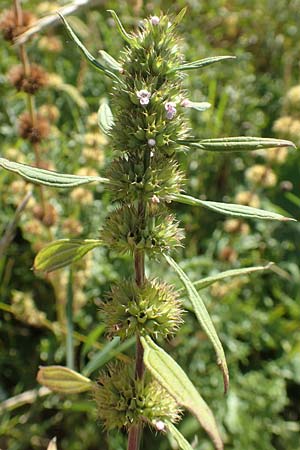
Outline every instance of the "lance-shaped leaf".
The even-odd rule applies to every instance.
[[[232,59],[236,59],[236,57],[227,55],[228,56],[218,56],[210,57],[195,61],[189,63],[185,63],[171,70],[170,72],[177,71],[184,71],[197,69],[222,61]]]
[[[171,200],[186,204],[193,206],[202,206],[215,212],[220,214],[232,216],[237,217],[257,219],[267,220],[286,221],[296,221],[295,219],[283,216],[277,213],[263,210],[247,206],[235,204],[227,203],[223,203],[211,201],[206,201],[182,194],[173,194],[170,198]]]
[[[193,139],[183,140],[178,140],[177,143],[183,145],[200,149],[206,151],[228,152],[241,151],[250,151],[260,149],[265,149],[277,147],[292,147],[296,148],[294,144],[290,141],[281,139],[268,138],[248,137],[243,136],[239,137],[219,138],[213,139],[197,140]]]
[[[63,239],[52,242],[44,247],[35,257],[33,269],[37,271],[50,272],[69,265],[83,258],[88,252],[97,247],[102,245],[102,240],[82,239]]]
[[[113,115],[107,101],[103,100],[105,101],[102,101],[98,111],[98,123],[101,130],[104,134],[109,134],[111,129],[114,126],[114,122]]]
[[[186,13],[187,9],[187,7],[184,7],[177,15],[173,21],[173,22],[170,27],[171,28],[172,28],[178,25],[183,19]]]
[[[70,37],[78,47],[86,58],[92,65],[112,79],[116,81],[121,82],[121,81],[118,76],[109,70],[104,66],[97,61],[93,56],[86,48],[79,39],[71,27],[62,14],[58,13],[66,28]]]
[[[170,266],[175,270],[183,284],[187,292],[188,297],[192,305],[197,318],[203,329],[212,343],[216,353],[217,357],[217,364],[221,369],[223,374],[224,386],[224,390],[226,394],[228,388],[229,382],[229,377],[227,365],[225,356],[223,348],[213,324],[208,312],[203,301],[200,296],[193,284],[185,273],[171,257],[165,254],[164,256]]]
[[[122,38],[128,43],[132,45],[135,41],[135,39],[127,33],[122,24],[118,16],[114,10],[108,10],[108,12],[110,12],[116,24],[118,30]]]
[[[122,67],[120,63],[117,61],[109,54],[103,50],[100,50],[99,53],[101,56],[101,57],[107,66],[111,69],[119,72],[122,71]]]
[[[223,450],[223,444],[213,415],[210,409],[180,366],[161,348],[154,343],[149,336],[140,339],[144,350],[144,363],[147,368],[157,380],[169,393],[177,402],[177,403],[190,411],[198,420],[201,425],[210,436],[217,450]]]
[[[3,158],[0,158],[0,167],[1,167],[11,172],[17,173],[25,179],[31,183],[43,185],[51,187],[60,188],[72,188],[80,185],[89,183],[94,182],[98,182],[108,184],[109,180],[105,178],[94,176],[82,176],[66,174],[34,167],[27,165],[15,162],[13,162]]]
[[[75,371],[65,367],[61,366],[50,366],[46,367],[40,367],[37,376],[37,381],[44,386],[45,386],[52,391],[67,394],[81,393],[82,392],[89,391],[92,387],[92,381],[88,378],[80,374]]]
[[[187,99],[180,104],[183,106],[187,108],[191,108],[201,112],[205,111],[211,107],[211,104],[207,102],[194,102]]]
[[[247,275],[258,272],[268,270],[275,264],[271,262],[264,266],[249,267],[225,271],[212,276],[206,277],[193,283],[194,287],[198,290],[204,289],[205,288],[216,282],[218,282],[227,278],[236,277]]]
[[[168,431],[176,442],[180,450],[193,450],[193,448],[180,432],[171,422],[167,421],[166,426],[167,424],[167,429]]]

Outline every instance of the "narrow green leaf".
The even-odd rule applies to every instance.
[[[190,411],[198,420],[201,425],[210,436],[217,450],[223,450],[223,444],[213,415],[210,409],[180,366],[161,348],[154,343],[149,336],[140,339],[144,350],[144,363],[147,368],[157,380],[169,393],[177,402],[177,403]]]
[[[112,79],[116,81],[121,82],[121,80],[112,72],[106,68],[106,67],[99,63],[85,47],[74,32],[69,24],[66,20],[63,15],[58,12],[58,14],[63,22],[67,30],[69,35],[74,42],[78,47],[86,58],[92,65]]]
[[[87,254],[88,252],[102,244],[102,240],[82,239],[62,239],[50,243],[39,252],[35,258],[34,263],[34,270],[39,271],[50,272],[71,264],[79,260]]]
[[[227,55],[228,56],[217,56],[205,58],[203,59],[188,63],[184,63],[171,71],[184,71],[198,69],[218,62],[231,59],[236,59],[236,57]]]
[[[202,299],[194,286],[186,274],[170,256],[164,254],[164,256],[168,263],[175,271],[178,275],[184,286],[187,292],[188,296],[198,320],[211,342],[215,350],[217,357],[217,364],[221,369],[223,374],[224,386],[224,390],[226,394],[228,388],[229,382],[229,377],[227,365],[225,356],[223,348],[208,312]]]
[[[99,53],[101,56],[106,65],[111,69],[120,72],[122,69],[122,67],[120,63],[113,58],[113,57],[103,50],[100,50]]]
[[[120,337],[116,337],[113,339],[105,345],[103,349],[96,353],[90,360],[87,364],[82,371],[84,375],[89,375],[94,371],[98,369],[102,366],[110,359],[108,354],[120,344]]]
[[[101,130],[104,134],[109,134],[111,129],[114,125],[114,122],[113,115],[107,101],[103,100],[105,101],[102,101],[98,111],[98,123]]]
[[[71,394],[83,392],[91,390],[92,385],[92,381],[88,378],[71,369],[61,366],[49,366],[47,367],[40,367],[37,376],[37,381],[44,386],[53,391],[65,394]]]
[[[194,109],[200,112],[201,112],[205,111],[211,107],[211,104],[207,102],[197,102],[189,101],[190,100],[186,101],[184,105],[183,106],[185,107]]]
[[[74,86],[70,84],[65,83],[61,83],[59,84],[55,84],[54,86],[55,88],[64,92],[80,107],[78,108],[86,109],[88,106],[88,104],[84,97],[80,94],[79,90]]]
[[[90,374],[104,365],[109,361],[114,358],[120,353],[125,351],[132,346],[133,346],[136,341],[135,335],[120,344],[120,340],[119,337],[116,337],[105,345],[102,350],[101,350],[95,354],[83,369],[83,374],[89,376]]]
[[[193,206],[202,206],[215,212],[226,215],[245,218],[259,219],[266,220],[291,221],[296,221],[295,219],[287,217],[281,215],[276,213],[242,205],[228,203],[224,203],[209,201],[200,200],[193,197],[182,194],[175,194],[170,197],[171,200],[186,204]]]
[[[1,167],[11,172],[17,173],[28,181],[32,183],[39,184],[51,187],[60,188],[70,188],[89,183],[97,181],[98,182],[108,184],[109,180],[105,178],[94,176],[80,176],[60,173],[31,166],[10,161],[4,158],[0,158],[0,167]]]
[[[225,271],[212,276],[206,277],[193,283],[194,287],[198,290],[204,289],[214,283],[230,277],[237,277],[246,275],[257,272],[269,270],[275,264],[271,262],[264,266],[249,267]]]
[[[218,139],[193,140],[195,139],[185,140],[178,140],[177,142],[180,144],[185,145],[207,151],[227,152],[242,151],[250,151],[260,149],[265,149],[277,147],[292,147],[296,148],[294,144],[291,141],[279,139],[268,138],[248,137],[243,136],[241,137],[217,138]]]
[[[167,426],[168,431],[174,439],[181,450],[193,450],[193,448],[180,432],[172,423],[168,421],[166,424]]]
[[[110,12],[117,26],[119,32],[122,38],[129,44],[133,44],[134,42],[134,38],[127,33],[122,24],[119,18],[114,10],[108,10],[108,12]]]
[[[69,270],[69,275],[68,280],[66,298],[67,296],[66,311],[66,366],[71,369],[74,369],[74,346],[73,335],[74,331],[73,314],[73,302],[74,298],[73,285],[73,276],[72,267]]]
[[[177,26],[183,19],[186,13],[187,9],[187,7],[183,7],[185,8],[182,8],[180,12],[177,15],[173,21],[172,25],[170,26]]]

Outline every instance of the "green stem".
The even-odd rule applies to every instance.
[[[136,250],[134,256],[135,279],[138,286],[142,286],[145,281],[145,275],[144,252],[141,250]],[[128,443],[127,450],[139,450],[142,436],[142,425],[138,424],[130,427],[128,435]],[[137,379],[142,379],[144,374],[145,368],[143,360],[143,348],[141,344],[139,334],[136,337],[136,356],[135,375]],[[140,201],[139,208],[139,213],[144,212],[144,205]]]
[[[66,316],[66,321],[67,319],[66,325],[67,329],[66,340],[66,363],[68,368],[74,369],[74,356],[73,333],[73,288],[72,283],[73,279],[71,267],[69,271],[69,276],[67,288],[67,293]]]

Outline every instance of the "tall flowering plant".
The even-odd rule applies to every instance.
[[[0,159],[0,165],[34,183],[60,188],[69,188],[91,182],[103,183],[109,191],[115,208],[107,217],[97,239],[64,239],[50,243],[39,252],[35,259],[34,269],[49,272],[71,264],[96,247],[105,245],[119,253],[132,255],[132,278],[113,286],[102,302],[101,307],[105,320],[108,338],[118,337],[122,342],[135,335],[136,341],[136,358],[132,363],[118,362],[109,365],[94,381],[68,368],[57,366],[42,367],[38,374],[38,381],[56,392],[69,393],[92,391],[99,417],[107,430],[118,428],[128,430],[128,450],[140,449],[143,426],[148,426],[157,432],[170,433],[183,450],[192,448],[174,424],[179,421],[182,409],[186,409],[194,415],[211,438],[217,450],[223,450],[223,442],[212,412],[177,362],[163,350],[164,341],[174,336],[183,321],[181,296],[186,295],[201,326],[211,342],[223,375],[224,389],[228,390],[229,378],[224,351],[212,321],[199,293],[201,289],[223,278],[266,269],[268,266],[241,269],[227,272],[192,283],[187,275],[171,256],[176,248],[183,245],[183,231],[168,207],[170,201],[203,207],[218,213],[237,217],[284,221],[292,220],[275,213],[247,206],[201,200],[184,194],[184,176],[175,157],[180,148],[202,151],[232,152],[294,145],[290,141],[247,137],[234,137],[203,140],[194,136],[189,127],[185,113],[187,108],[193,108],[201,112],[209,107],[209,103],[192,101],[184,88],[184,74],[191,70],[200,70],[207,65],[231,59],[231,56],[217,56],[186,63],[180,48],[181,43],[176,30],[185,13],[185,8],[172,20],[166,15],[154,16],[144,20],[138,31],[128,34],[115,12],[111,11],[118,30],[126,45],[118,61],[103,51],[101,63],[93,57],[80,41],[64,18],[62,20],[70,36],[90,63],[113,82],[111,106],[103,102],[99,110],[99,125],[110,137],[115,156],[104,177],[68,175],[32,167]],[[166,261],[182,282],[184,294],[158,278],[157,274],[145,275],[145,262],[147,258]]]

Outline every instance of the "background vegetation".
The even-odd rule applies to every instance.
[[[186,233],[185,250],[177,257],[193,280],[224,270],[275,261],[276,266],[261,275],[230,279],[205,290],[205,300],[225,348],[231,376],[231,388],[226,398],[222,393],[222,385],[211,348],[192,314],[187,312],[179,335],[166,346],[188,373],[216,414],[228,450],[299,450],[300,412],[300,281],[299,258],[300,227],[298,223],[255,222],[226,219],[201,209],[180,205],[175,207]],[[50,438],[57,436],[59,448],[77,450],[120,450],[125,448],[123,434],[104,435],[95,415],[94,405],[85,395],[64,398],[54,394],[34,397],[37,388],[36,373],[40,364],[65,364],[66,354],[65,335],[66,323],[65,308],[70,274],[66,269],[53,276],[45,277],[31,272],[34,255],[49,239],[74,236],[97,237],[104,216],[111,207],[108,193],[99,186],[60,191],[44,190],[47,217],[40,218],[40,192],[36,188],[19,220],[14,239],[6,249],[1,246],[0,275],[0,411],[0,449],[5,450],[45,449]],[[181,27],[187,61],[215,55],[236,54],[237,59],[190,73],[188,88],[195,101],[209,101],[213,106],[203,113],[191,112],[190,117],[199,136],[208,137],[247,135],[286,137],[300,144],[300,89],[299,80],[300,28],[300,0],[238,0],[123,2],[102,0],[80,10],[69,21],[94,56],[102,49],[117,57],[123,45],[106,9],[116,9],[127,29],[133,29],[143,17],[164,10],[175,14],[185,5],[189,8]],[[35,103],[50,125],[48,136],[39,145],[40,157],[48,168],[70,173],[105,174],[105,168],[112,156],[107,138],[98,130],[96,113],[101,99],[106,99],[112,83],[88,67],[59,24],[42,30],[26,43],[29,60],[42,65],[48,74],[46,85],[35,94]],[[265,207],[299,219],[300,193],[300,162],[297,151],[210,155],[194,151],[179,157],[186,170],[188,191],[198,197]],[[74,269],[75,368],[95,377],[101,366],[120,350],[105,338],[105,332],[97,305],[113,281],[129,276],[131,269],[126,258],[118,258],[108,249],[97,249]],[[20,137],[20,116],[26,109],[26,94],[17,91],[12,84],[11,68],[19,64],[18,48],[1,38],[0,77],[0,119],[1,157],[32,164],[36,158],[31,142]],[[26,192],[33,188],[18,177],[0,171],[0,229],[3,236]],[[198,450],[210,450],[212,446],[193,419],[187,414],[179,428]],[[22,3],[24,8],[42,18],[65,3],[29,0]],[[175,448],[174,443],[147,434],[144,439],[144,450]],[[27,391],[32,403],[8,400]],[[171,276],[166,267],[160,266],[166,280]],[[1,6],[11,8],[11,2],[2,0]],[[124,352],[130,355],[130,343]]]

